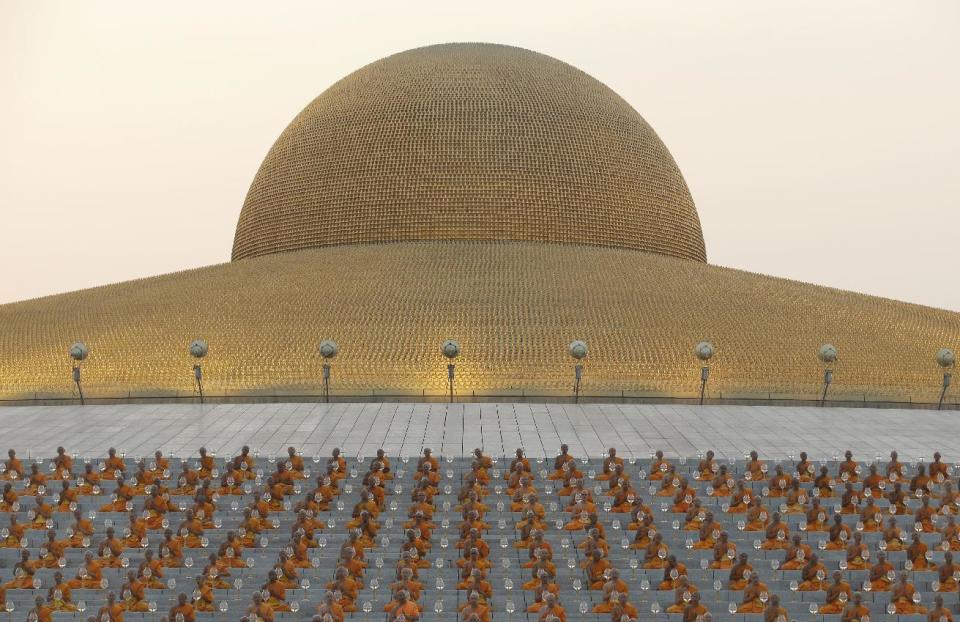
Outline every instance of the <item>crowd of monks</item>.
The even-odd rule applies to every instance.
[[[398,558],[384,611],[390,622],[417,621],[423,616],[425,586],[419,578],[435,545],[437,502],[459,514],[456,543],[460,618],[465,622],[492,622],[494,609],[487,516],[491,491],[497,496],[497,510],[514,513],[514,547],[519,550],[528,579],[519,587],[530,595],[526,611],[542,622],[567,622],[550,539],[580,549],[582,577],[574,579],[574,588],[596,592],[592,611],[620,622],[640,619],[624,569],[615,567],[600,516],[606,512],[625,515],[630,548],[641,552],[632,567],[663,571],[656,589],[673,594],[664,611],[681,615],[683,622],[704,622],[712,619],[683,563],[665,541],[641,492],[657,499],[678,517],[673,528],[691,532],[685,548],[710,552],[709,568],[728,571],[727,589],[743,593],[732,613],[759,614],[765,622],[786,622],[788,614],[712,511],[705,509],[698,494],[723,498],[719,508],[740,531],[756,533],[755,549],[784,552],[774,569],[800,572],[790,590],[823,593],[819,614],[838,614],[843,622],[861,622],[869,613],[860,590],[890,593],[888,613],[926,615],[931,622],[953,622],[940,596],[927,608],[910,580],[915,573],[930,573],[936,592],[957,593],[960,570],[951,553],[960,550],[960,531],[955,522],[960,496],[954,489],[950,469],[937,453],[928,465],[918,464],[911,474],[894,451],[888,463],[862,466],[849,451],[833,470],[813,464],[804,452],[791,466],[765,464],[754,451],[738,474],[707,452],[689,475],[657,452],[647,468],[632,478],[623,459],[611,448],[599,471],[586,474],[564,444],[549,470],[536,473],[520,448],[503,472],[478,448],[457,490],[443,490],[441,464],[428,448],[416,461]],[[380,449],[350,485],[346,459],[335,449],[314,483],[294,447],[276,461],[276,471],[262,476],[248,447],[219,467],[203,447],[194,465],[183,459],[174,481],[168,458],[158,451],[150,462],[141,459],[129,474],[124,458],[111,449],[98,467],[86,462],[81,471],[61,446],[45,474],[36,461],[27,468],[12,449],[0,468],[0,512],[10,513],[0,546],[22,550],[11,579],[0,585],[0,610],[9,590],[36,590],[38,569],[56,569],[53,585],[37,599],[32,614],[38,622],[49,621],[55,611],[77,611],[73,589],[105,589],[104,569],[124,568],[128,548],[144,557],[90,620],[122,622],[124,612],[149,612],[146,589],[166,587],[165,569],[183,567],[190,551],[202,548],[206,558],[191,597],[182,592],[166,616],[167,622],[194,622],[198,612],[218,612],[213,590],[232,588],[231,572],[248,566],[243,553],[280,525],[270,514],[286,510],[295,516],[288,541],[249,604],[243,619],[273,622],[276,613],[297,609],[288,594],[304,586],[299,572],[314,565],[309,551],[326,539],[319,532],[330,527],[321,517],[344,491],[359,486],[359,497],[344,527],[347,534],[314,620],[343,622],[347,613],[370,609],[357,601],[365,585],[369,549],[392,545],[378,534],[390,494],[388,482],[403,474]],[[109,526],[100,540],[79,502],[81,496],[104,496],[100,511],[128,513],[129,523],[121,533]],[[205,532],[221,527],[217,505],[241,497],[247,501],[241,525],[212,547]],[[787,515],[801,515],[800,529],[808,534],[823,533],[819,549],[842,552],[838,571],[829,572],[817,552],[788,525]],[[84,562],[70,578],[62,572],[67,549],[84,549]],[[554,493],[567,518],[550,523],[541,498]],[[53,512],[73,512],[73,524],[61,540],[52,526]],[[46,540],[35,559],[23,545],[28,531],[45,532]],[[938,566],[920,534],[938,534],[944,561]],[[870,579],[855,588],[844,579],[846,570],[866,570]],[[900,573],[886,557],[889,551],[905,551],[906,562]],[[897,516],[911,515],[914,529],[909,538],[898,526]],[[862,539],[866,531],[880,534],[873,552]],[[513,614],[513,600],[498,600],[497,609]],[[171,502],[172,495],[193,499],[187,507]],[[27,521],[17,517],[27,507]],[[171,524],[172,512],[183,518]]]

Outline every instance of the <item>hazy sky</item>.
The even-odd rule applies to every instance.
[[[57,2],[0,0],[0,303],[228,261],[236,221],[249,184],[271,144],[297,112],[335,80],[380,57],[417,46],[452,41],[482,41],[512,44],[549,54],[585,70],[617,91],[649,121],[676,158],[697,203],[711,263],[960,311],[957,256],[960,217],[960,1],[944,1],[670,2],[342,2]]]

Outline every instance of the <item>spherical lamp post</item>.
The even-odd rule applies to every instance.
[[[823,382],[823,390],[820,401],[820,407],[824,406],[828,390],[833,380],[833,371],[830,366],[837,361],[838,353],[837,348],[831,344],[823,344],[818,351],[818,357],[822,363],[826,366],[824,371]]]
[[[331,369],[330,361],[338,355],[338,346],[335,341],[328,339],[321,342],[318,348],[320,355],[324,359],[322,375],[323,381],[323,390],[325,402],[329,402],[329,385]]]
[[[69,349],[69,355],[74,362],[72,369],[72,379],[76,386],[78,392],[81,405],[85,405],[85,400],[81,384],[81,373],[80,364],[89,356],[89,347],[84,343],[79,341],[72,344]]]
[[[581,340],[573,340],[568,347],[568,353],[576,361],[574,369],[575,374],[574,391],[574,402],[578,404],[583,370],[582,360],[586,358],[588,354],[587,344]]]
[[[204,402],[204,394],[202,380],[202,369],[199,361],[206,356],[208,352],[208,344],[203,340],[198,339],[193,341],[189,347],[189,354],[198,361],[193,366],[193,374],[194,380],[200,399],[202,405]]]
[[[699,404],[703,405],[705,393],[705,389],[709,376],[710,369],[707,364],[714,354],[714,347],[710,342],[702,341],[695,346],[695,355],[702,363],[700,374],[700,378],[701,384],[700,389]]]
[[[951,383],[951,378],[952,374],[949,370],[955,365],[956,359],[955,353],[951,350],[947,348],[942,348],[937,354],[936,360],[939,366],[944,370],[943,375],[942,388],[938,403],[938,411],[942,408],[943,401]]]
[[[449,401],[453,404],[454,398],[455,368],[453,361],[460,355],[460,345],[456,340],[448,339],[441,344],[441,351],[443,356],[451,361],[447,366],[447,372],[449,395]]]

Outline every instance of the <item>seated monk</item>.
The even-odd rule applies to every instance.
[[[853,484],[847,482],[844,487],[844,491],[841,496],[841,514],[858,514],[859,512],[858,506],[860,498],[858,492],[853,488]]]
[[[890,517],[887,526],[883,531],[882,540],[886,543],[887,551],[900,551],[904,549],[904,543],[901,532],[894,517]]]
[[[324,596],[323,600],[317,608],[317,612],[323,622],[345,622],[345,613],[335,599],[335,595],[331,592],[327,591]]]
[[[540,610],[540,614],[538,619],[542,622],[553,618],[561,622],[566,622],[566,616],[565,609],[559,604],[557,595],[549,592],[544,595],[544,605]]]
[[[338,604],[342,607],[345,612],[351,613],[358,611],[355,602],[360,588],[354,578],[350,576],[346,568],[342,567],[338,567],[334,576],[334,580],[326,584],[327,589],[333,590],[339,592],[341,596]],[[413,568],[414,576],[416,576],[416,569]]]
[[[247,612],[250,618],[257,621],[270,622],[274,622],[275,618],[274,610],[271,605],[263,600],[260,591],[253,592],[251,605],[248,608]],[[341,612],[343,611],[341,606]]]
[[[661,486],[654,496],[663,497],[671,497],[676,495],[681,484],[681,480],[675,471],[675,467],[671,465],[661,479]]]
[[[812,553],[811,547],[807,544],[803,543],[799,535],[794,535],[789,546],[787,547],[784,561],[779,568],[782,570],[801,570]]]
[[[877,563],[870,568],[869,578],[871,591],[881,592],[890,590],[895,575],[894,570],[894,566],[888,561],[884,552],[880,551],[878,555]]]
[[[679,579],[687,576],[687,567],[683,563],[678,561],[675,555],[669,555],[666,560],[663,570],[663,577],[657,589],[661,591],[666,591],[676,589]]]
[[[177,480],[177,486],[170,491],[170,495],[193,495],[196,491],[198,485],[201,480],[200,472],[191,468],[188,460],[182,460],[179,474]]]
[[[783,521],[779,512],[774,512],[770,522],[765,531],[765,539],[760,548],[766,550],[782,550],[788,548],[788,544],[790,535],[789,527],[785,521]]]
[[[826,545],[826,550],[846,550],[847,543],[850,539],[852,532],[850,528],[842,522],[842,515],[835,513],[833,516],[833,523],[830,528],[829,533],[829,538]]]
[[[196,622],[196,615],[194,606],[188,602],[188,596],[184,593],[179,593],[177,603],[170,609],[168,618],[172,621],[178,620],[178,616],[183,616],[184,622]],[[255,591],[254,595],[255,599],[260,593]],[[273,618],[271,617],[268,622],[272,622]]]
[[[95,532],[92,522],[82,516],[82,510],[79,506],[73,513],[74,518],[74,522],[69,531],[69,535],[68,544],[70,548],[84,548],[89,545],[90,540]]]
[[[674,603],[666,608],[666,613],[683,613],[687,603],[692,600],[693,594],[697,592],[696,586],[690,584],[686,576],[682,576],[677,579],[676,586],[674,590]]]
[[[624,467],[624,462],[622,458],[616,456],[616,449],[612,447],[608,449],[608,456],[603,460],[601,473],[595,479],[602,481],[606,481],[611,478],[611,474],[615,471],[615,467],[618,466],[622,468]]]
[[[32,463],[30,466],[30,473],[27,487],[23,492],[23,496],[32,496],[38,494],[39,491],[47,489],[47,478],[44,474],[40,472],[38,463]]]
[[[70,480],[74,479],[73,471],[74,461],[73,457],[67,455],[63,447],[58,447],[56,455],[53,460],[55,468],[51,478],[61,480]]]
[[[934,606],[928,614],[927,618],[928,622],[953,622],[952,612],[944,606],[943,596],[937,595],[934,600]]]
[[[419,620],[421,613],[420,607],[414,602],[409,599],[409,595],[405,591],[401,590],[394,595],[394,600],[389,603],[385,609],[387,612],[390,620],[401,619],[412,621]]]
[[[912,571],[931,570],[935,570],[936,566],[927,559],[928,551],[928,546],[920,540],[920,535],[914,532],[912,543],[907,549],[907,557],[912,566]]]
[[[870,613],[870,609],[862,604],[862,596],[859,592],[853,595],[853,601],[847,604],[842,613],[841,622],[861,622],[869,619]]]
[[[747,513],[744,531],[765,531],[770,519],[767,509],[763,506],[759,497],[754,497],[751,502]]]
[[[863,526],[863,531],[870,532],[879,531],[882,527],[882,515],[881,510],[874,502],[873,498],[869,497],[866,503],[860,511],[859,519]]]
[[[77,487],[80,495],[97,495],[101,494],[102,477],[100,472],[94,470],[93,465],[89,462],[85,464],[84,471],[82,475],[82,481]]]
[[[837,478],[844,482],[857,482],[859,478],[859,463],[853,459],[853,453],[848,449],[845,453],[845,460],[838,465],[838,471]]]
[[[178,529],[178,533],[184,544],[188,548],[199,548],[203,547],[204,535],[204,529],[201,521],[197,518],[192,510],[187,510],[183,521]]]
[[[209,583],[205,581],[203,576],[197,576],[197,585],[194,594],[194,599],[193,604],[196,611],[201,612],[216,612],[217,610],[213,588]]]
[[[791,487],[793,482],[792,478],[784,473],[782,466],[778,464],[775,468],[775,473],[769,480],[768,484],[769,492],[769,496],[772,498],[782,497],[786,495],[787,489]]]
[[[474,619],[480,622],[491,622],[490,613],[490,609],[488,605],[484,603],[477,592],[474,591],[469,593],[467,600],[460,608],[460,612],[464,620]]]
[[[757,451],[751,451],[749,455],[750,459],[745,466],[745,471],[744,475],[745,479],[753,481],[759,481],[765,478],[766,469],[764,462],[759,460]]]
[[[753,499],[752,491],[746,488],[744,481],[738,481],[729,504],[728,513],[745,513],[750,506]]]
[[[198,451],[199,455],[199,465],[198,472],[201,479],[209,480],[215,477],[213,473],[216,468],[214,456],[210,455],[205,447],[201,447]]]
[[[539,560],[531,569],[532,578],[528,581],[522,584],[522,589],[534,591],[543,584],[545,576],[549,576],[556,577],[556,569],[552,562],[545,560]]]
[[[125,536],[124,545],[129,548],[142,548],[144,545],[144,541],[148,539],[147,527],[146,520],[134,513],[129,513],[129,525],[126,531],[128,532]]]
[[[816,553],[811,553],[801,570],[801,580],[797,590],[802,591],[821,591],[823,588],[823,579],[826,575],[825,567]]]
[[[599,550],[594,550],[590,563],[586,569],[588,582],[591,590],[598,590],[602,589],[604,584],[607,580],[605,574],[611,567],[609,560],[604,558]]]
[[[4,469],[2,473],[0,473],[0,479],[7,480],[15,480],[22,479],[25,473],[22,461],[16,457],[16,451],[12,448],[8,450],[8,458],[4,463]]]
[[[853,570],[869,569],[870,565],[869,561],[870,555],[867,545],[862,542],[862,533],[856,532],[853,537],[853,541],[848,546],[846,550],[846,559],[848,569]]]
[[[687,513],[691,508],[695,508],[694,517],[700,509],[701,503],[696,497],[696,491],[689,487],[685,478],[680,478],[680,484],[673,499],[673,504],[670,511],[674,513]]]
[[[95,619],[103,621],[108,620],[111,622],[123,622],[124,608],[122,604],[117,602],[117,598],[115,592],[108,592],[106,603],[98,611]]]
[[[753,567],[749,564],[747,554],[741,553],[736,562],[730,569],[728,589],[732,591],[744,590],[748,584],[749,577],[753,576]]]
[[[721,532],[721,524],[714,519],[714,515],[711,511],[707,511],[704,515],[703,521],[700,524],[698,530],[698,541],[694,543],[693,549],[698,550],[712,550],[717,539]]]
[[[14,548],[18,549],[22,547],[22,542],[25,536],[27,526],[18,522],[17,513],[11,513],[9,517],[9,524],[7,537],[0,541],[0,548]]]
[[[13,566],[13,578],[2,586],[3,590],[25,589],[30,590],[34,589],[34,576],[39,565],[36,561],[30,559],[30,552],[25,549],[21,550],[20,560]]]
[[[709,481],[713,480],[720,467],[717,464],[715,460],[715,454],[712,450],[708,450],[704,458],[699,461],[697,469],[697,479],[704,481]]]
[[[93,553],[88,551],[84,556],[85,564],[79,569],[75,578],[68,581],[67,584],[71,589],[92,589],[97,590],[102,589],[102,562],[94,558]]]
[[[932,533],[937,531],[934,521],[937,512],[930,506],[930,496],[922,496],[921,505],[916,511],[914,515],[914,520],[915,524],[919,523],[922,530],[927,533]]]
[[[402,590],[406,590],[413,601],[419,601],[421,593],[424,587],[422,583],[413,578],[413,571],[409,568],[402,568],[399,573],[398,580],[390,584],[390,593],[394,594],[398,591]]]
[[[0,497],[0,512],[14,512],[19,510],[19,498],[11,482],[4,483],[2,497]]]
[[[151,589],[163,589],[165,586],[162,580],[164,576],[163,566],[160,560],[154,558],[152,550],[148,549],[144,551],[144,559],[141,563],[138,569],[138,576],[142,583]]]
[[[628,593],[619,593],[611,611],[611,615],[610,620],[618,622],[623,622],[623,620],[637,620],[639,617],[639,610],[632,604],[628,602]]]
[[[925,614],[927,609],[914,602],[914,595],[917,593],[915,587],[910,583],[906,572],[901,572],[898,581],[893,588],[891,596],[891,602],[894,606],[896,615]]]
[[[769,597],[769,601],[763,611],[764,618],[764,622],[777,622],[786,621],[788,613],[786,609],[780,605],[780,601],[778,595],[773,595]]]
[[[891,461],[886,464],[885,471],[888,480],[892,482],[904,479],[905,475],[905,469],[904,464],[898,461],[898,453],[894,450],[890,454]]]
[[[917,474],[910,480],[909,489],[911,494],[915,496],[922,495],[929,495],[932,491],[932,481],[926,474],[924,465],[920,464],[917,467]]]
[[[758,575],[752,573],[748,582],[744,590],[743,600],[737,609],[737,613],[762,613],[765,608],[764,602],[769,599],[769,591],[766,585],[759,581]]]
[[[663,568],[666,559],[669,553],[669,548],[663,541],[663,537],[661,533],[657,532],[651,541],[647,546],[645,550],[645,556],[643,562],[643,567],[647,569],[659,569]]]
[[[907,499],[906,494],[903,490],[901,484],[898,482],[894,484],[893,489],[887,494],[887,498],[889,505],[895,508],[895,513],[898,515],[904,515],[908,513],[909,509],[907,505]]]
[[[73,603],[71,590],[68,584],[63,579],[62,572],[58,571],[54,573],[54,584],[49,588],[47,598],[49,605],[53,612],[73,612],[77,611],[77,606]]]
[[[707,495],[714,497],[723,497],[730,496],[734,482],[732,477],[730,476],[726,465],[721,465],[717,473],[712,477],[710,486],[707,489]]]
[[[102,479],[109,480],[114,480],[125,474],[126,466],[122,457],[118,456],[115,448],[112,447],[108,449],[108,455],[101,468],[102,474]]]
[[[645,549],[650,542],[652,538],[657,532],[652,514],[644,514],[641,520],[640,524],[634,523],[630,523],[629,529],[635,529],[636,532],[633,543],[631,543],[630,548],[635,549]]]
[[[729,541],[729,534],[725,531],[721,531],[718,539],[713,548],[713,558],[709,567],[712,569],[726,569],[732,567],[734,559],[736,558],[736,545]]]
[[[134,571],[131,570],[127,572],[127,580],[121,588],[121,595],[122,605],[125,610],[131,612],[145,612],[150,611],[145,596],[145,591],[146,587],[139,579]]]
[[[159,544],[160,562],[164,567],[181,567],[183,563],[183,543],[179,538],[175,537],[173,533],[170,529],[166,529],[164,533],[164,540]]]
[[[929,466],[928,471],[930,477],[934,483],[943,483],[950,477],[950,466],[942,461],[940,452],[934,452],[933,461]]]
[[[61,481],[61,489],[58,494],[56,505],[57,511],[64,512],[70,512],[75,506],[79,499],[79,488],[72,488],[68,480]]]
[[[663,451],[657,450],[655,453],[655,458],[651,461],[648,479],[655,481],[661,480],[666,476],[667,472],[671,470],[672,466],[670,462],[664,459]]]
[[[826,595],[825,604],[820,607],[819,612],[822,615],[835,614],[841,613],[852,596],[852,591],[850,586],[847,582],[843,581],[843,574],[839,571],[835,571],[832,576],[834,582],[828,586],[826,590]]]
[[[463,590],[470,594],[478,594],[484,602],[492,598],[493,592],[491,584],[483,578],[481,569],[474,568],[464,580],[457,584],[457,590]],[[552,575],[545,570],[539,573],[539,577],[541,584],[552,579]]]
[[[620,579],[619,573],[615,568],[611,568],[608,573],[608,579],[601,588],[602,592],[600,602],[592,608],[594,613],[610,613],[619,602],[620,594],[626,595],[629,589],[626,582]]]
[[[100,508],[100,512],[128,512],[132,507],[132,500],[135,494],[135,490],[127,484],[122,473],[116,476],[116,487],[110,503],[106,504]]]
[[[268,574],[268,581],[263,585],[261,589],[267,591],[268,595],[266,602],[276,611],[289,612],[290,608],[285,599],[287,587],[281,580],[279,574],[276,570],[271,570]]]
[[[51,529],[47,531],[48,540],[41,549],[41,557],[38,561],[38,566],[45,568],[57,568],[59,565],[59,560],[64,558],[69,544],[68,540],[56,540],[56,530]]]
[[[53,612],[52,608],[46,605],[42,596],[37,596],[34,601],[35,605],[28,615],[28,620],[34,620],[37,622],[53,622],[52,616]]]
[[[800,482],[794,478],[791,483],[790,487],[786,493],[787,514],[804,514],[806,511],[806,505],[808,498],[806,491],[800,487]]]
[[[870,465],[868,475],[863,481],[861,492],[865,496],[878,499],[882,497],[886,484],[885,478],[879,474],[877,464]]]
[[[700,603],[701,598],[699,592],[693,592],[690,602],[686,604],[683,611],[682,622],[706,622],[709,611],[705,606]]]
[[[800,452],[800,460],[797,462],[795,467],[796,479],[804,483],[811,482],[815,473],[815,468],[812,462],[809,460],[806,452]]]
[[[35,505],[32,511],[33,517],[27,529],[34,530],[48,530],[48,521],[52,521],[54,509],[50,504],[46,503],[46,499],[44,494],[37,494],[35,498]]]
[[[958,582],[955,577],[960,575],[960,565],[954,564],[952,553],[948,551],[944,553],[944,561],[938,568],[938,577],[939,587],[936,591],[943,592],[954,592],[958,591]]]
[[[822,466],[819,473],[814,479],[813,487],[820,498],[830,498],[834,496],[833,488],[835,484],[832,478],[829,474],[827,467]]]
[[[98,554],[104,567],[113,568],[122,568],[122,563],[121,556],[124,548],[121,540],[115,536],[113,527],[106,529],[106,535],[104,539],[100,544],[98,548]]]
[[[826,521],[826,510],[821,506],[819,498],[814,497],[810,501],[810,507],[805,512],[806,531],[811,532],[825,532],[829,531],[829,526]]]

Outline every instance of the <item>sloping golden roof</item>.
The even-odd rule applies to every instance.
[[[233,246],[233,260],[299,249],[368,242],[428,240],[512,240],[612,246],[706,261],[704,242],[694,203],[678,167],[657,134],[631,106],[605,85],[570,65],[536,52],[502,45],[463,43],[430,46],[403,52],[372,63],[337,82],[308,105],[282,133],[266,157],[251,186],[240,217]]]
[[[707,338],[716,346],[708,395],[816,398],[824,370],[816,355],[822,342],[834,343],[840,352],[831,395],[848,399],[936,401],[941,373],[934,360],[938,348],[960,344],[959,314],[637,251],[582,246],[526,243],[424,242],[330,247],[279,254],[13,304],[0,307],[0,397],[71,394],[69,344],[82,338],[91,348],[82,373],[89,397],[192,393],[190,341],[203,337],[211,348],[203,362],[208,393],[317,394],[321,381],[320,339],[336,339],[341,352],[333,362],[333,392],[345,395],[444,393],[447,361],[439,354],[442,340],[457,338],[463,349],[457,364],[459,394],[570,395],[574,371],[565,347],[572,339],[583,339],[590,345],[582,389],[589,395],[651,394],[693,397],[697,392],[699,364],[692,351],[696,342]]]

